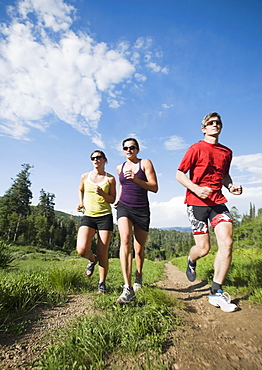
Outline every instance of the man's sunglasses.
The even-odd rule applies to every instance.
[[[103,155],[99,155],[97,156],[91,157],[91,161],[98,160],[99,160],[105,157],[101,156]]]
[[[127,146],[123,147],[124,152],[125,151],[128,151],[128,149],[131,150],[137,149],[137,146],[133,145],[129,146],[130,147]]]
[[[213,120],[208,122],[205,124],[205,128],[207,126],[213,126],[213,124],[220,125],[221,126],[222,125],[221,121]]]

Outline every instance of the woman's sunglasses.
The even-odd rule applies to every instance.
[[[125,151],[137,149],[137,146],[133,145],[129,146],[130,147],[127,146],[123,147],[124,152]]]
[[[98,160],[99,160],[105,157],[101,156],[103,155],[99,155],[97,156],[91,157],[91,161]]]

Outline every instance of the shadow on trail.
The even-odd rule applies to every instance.
[[[204,297],[208,296],[210,288],[207,284],[207,281],[201,281],[201,282],[191,285],[186,288],[160,288],[162,289],[169,292],[180,293],[185,294],[185,297],[181,296],[179,296],[178,300],[185,302],[190,302],[198,300]],[[198,311],[194,308],[194,307],[187,304],[187,310],[193,313]],[[187,294],[193,293],[196,295],[192,296]],[[198,294],[195,293],[200,293]]]
[[[202,282],[192,285],[191,285],[186,288],[160,288],[165,290],[167,291],[170,291],[182,293],[200,292],[202,292],[209,291],[209,287],[207,285],[207,281],[200,281]],[[204,289],[201,289],[202,288]]]

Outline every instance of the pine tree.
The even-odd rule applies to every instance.
[[[30,205],[32,197],[32,193],[30,189],[31,183],[29,179],[30,173],[30,169],[34,168],[28,164],[22,164],[22,169],[15,179],[12,179],[13,183],[2,198],[1,205],[1,220],[0,224],[1,230],[0,229],[1,234],[5,236],[8,241],[11,240],[15,242],[17,238],[22,231],[22,227],[26,218],[27,218],[30,213]]]

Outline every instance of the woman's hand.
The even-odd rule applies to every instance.
[[[82,212],[84,207],[82,204],[80,204],[78,205],[76,210],[78,211],[76,212]]]
[[[135,177],[135,176],[134,172],[130,169],[125,171],[124,172],[124,177],[127,179],[131,179],[132,181]]]
[[[101,196],[104,196],[105,193],[100,186],[96,185],[98,186],[95,186],[94,191],[95,193]]]

